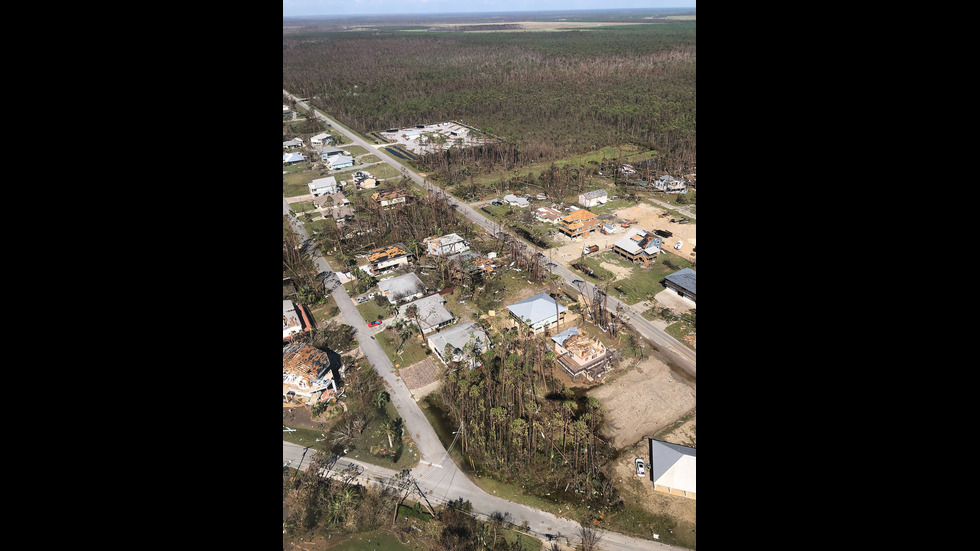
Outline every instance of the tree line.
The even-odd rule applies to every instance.
[[[667,171],[688,170],[696,161],[696,23],[636,25],[587,31],[496,33],[415,33],[384,31],[283,35],[283,88],[310,98],[314,105],[335,115],[360,132],[456,119],[505,140],[523,153],[513,158],[518,167],[535,159],[556,159],[612,143],[646,143],[663,153]]]

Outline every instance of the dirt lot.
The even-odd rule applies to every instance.
[[[696,244],[696,223],[682,224],[669,222],[672,216],[660,217],[668,211],[664,209],[645,203],[641,203],[632,207],[617,210],[614,215],[620,219],[630,220],[635,219],[639,222],[634,226],[650,231],[658,229],[672,232],[673,236],[665,239],[662,248],[665,252],[677,254],[691,261],[695,261],[695,255],[692,251]],[[683,244],[681,250],[677,251],[673,247],[678,240],[682,240]],[[602,237],[610,237],[617,236],[610,244],[622,237],[622,233]]]
[[[636,476],[634,458],[641,457],[649,461],[649,449],[646,437],[655,437],[660,440],[696,448],[696,387],[677,378],[664,363],[649,357],[634,368],[590,391],[589,395],[598,398],[606,406],[609,429],[607,436],[622,453],[611,466],[611,474],[616,486],[627,500],[638,504],[653,515],[665,515],[677,522],[673,533],[685,547],[696,547],[696,500],[678,496],[673,496],[654,491],[649,478]]]
[[[613,234],[596,233],[577,242],[571,241],[566,237],[560,235],[555,239],[563,245],[554,251],[553,258],[567,265],[581,255],[583,246],[595,244],[602,250],[608,249],[628,231],[619,225],[619,221],[635,219],[639,222],[633,226],[649,231],[660,229],[672,232],[673,236],[665,239],[662,248],[664,252],[681,256],[691,261],[697,259],[693,249],[696,245],[696,223],[682,224],[669,222],[671,216],[660,217],[668,211],[647,203],[641,203],[634,206],[617,210],[613,213],[616,230]],[[615,272],[618,277],[628,277],[628,271],[606,263],[601,266]],[[681,251],[673,248],[679,239],[683,242]]]
[[[607,410],[607,436],[611,444],[618,449],[631,446],[643,438],[652,437],[689,413],[694,411],[696,406],[696,388],[691,384],[679,379],[666,364],[656,358],[648,357],[624,373],[614,376],[606,383],[590,390],[587,394],[600,400]],[[690,440],[683,431],[675,430],[667,440],[673,442],[672,438],[679,438],[678,444],[691,445]]]

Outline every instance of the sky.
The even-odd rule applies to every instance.
[[[378,15],[400,13],[418,14],[429,13],[439,13],[567,10],[634,8],[652,8],[671,7],[696,8],[696,0],[283,0],[283,17],[329,15]]]

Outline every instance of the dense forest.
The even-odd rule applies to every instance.
[[[660,152],[664,170],[681,173],[696,164],[696,23],[690,21],[665,24],[642,24],[556,32],[414,32],[398,31],[318,32],[283,34],[283,87],[362,132],[456,119],[509,143],[500,156],[517,168],[531,162],[556,159],[607,145],[637,143]]]
[[[615,508],[619,500],[617,491],[603,469],[614,451],[599,435],[604,422],[603,406],[594,398],[578,397],[553,377],[554,350],[546,336],[535,336],[515,328],[506,332],[484,356],[482,369],[450,369],[441,390],[442,405],[448,412],[451,422],[460,426],[459,447],[470,467],[501,480],[517,479],[526,481],[528,494],[562,496],[566,499],[580,499],[596,508]]]

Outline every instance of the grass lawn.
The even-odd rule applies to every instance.
[[[368,150],[362,146],[356,145],[346,145],[341,148],[346,150],[350,156],[354,157],[362,155],[369,152]]]
[[[666,289],[662,282],[666,276],[686,267],[692,267],[693,263],[681,257],[667,253],[660,253],[659,257],[654,264],[648,267],[634,267],[631,277],[614,281],[609,293],[615,292],[628,304],[632,305],[642,301],[650,299],[658,293]],[[677,268],[668,266],[664,261],[665,255],[669,255],[670,261]]]
[[[378,551],[378,549],[396,551],[411,551],[417,548],[413,545],[406,545],[399,542],[398,538],[382,529],[372,531],[359,533],[350,536],[345,542],[330,546],[331,551]]]
[[[398,367],[404,367],[412,365],[423,360],[428,356],[426,352],[428,349],[425,343],[418,341],[417,330],[413,330],[413,335],[406,340],[403,346],[399,349],[401,339],[398,335],[386,330],[375,334],[376,341],[379,343],[392,363]]]
[[[283,194],[287,197],[292,197],[309,194],[309,188],[306,186],[315,179],[319,177],[315,172],[311,170],[308,164],[305,169],[298,169],[283,175]]]
[[[380,306],[372,299],[356,306],[357,309],[366,322],[375,321],[379,319],[386,319],[392,316],[387,306]]]
[[[323,440],[323,435],[326,435],[326,430],[317,430],[301,428],[289,427],[295,430],[292,432],[283,431],[283,440],[300,446],[318,448],[321,446],[322,442],[317,442]]]

